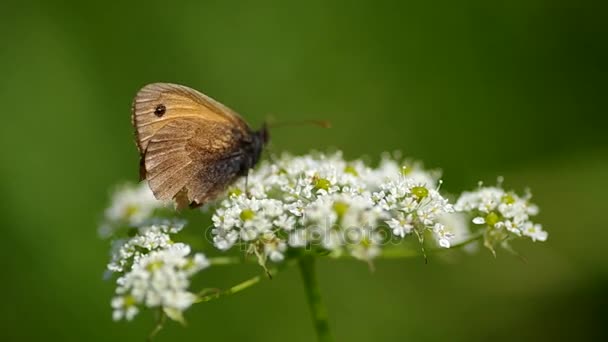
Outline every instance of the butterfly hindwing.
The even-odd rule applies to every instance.
[[[240,169],[241,158],[240,146],[242,139],[238,131],[232,130],[227,124],[216,124],[210,129],[205,121],[189,119],[176,119],[167,124],[154,135],[150,140],[145,153],[144,165],[148,182],[150,187],[158,199],[167,200],[174,198],[179,194],[182,202],[187,199],[189,203],[200,204],[215,196],[237,177]]]

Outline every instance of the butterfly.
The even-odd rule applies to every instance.
[[[247,175],[248,171],[256,165],[269,138],[268,130],[265,124],[258,131],[253,131],[239,114],[215,100],[191,88],[181,85],[166,83],[153,83],[145,86],[139,90],[133,101],[132,108],[132,124],[135,130],[136,143],[140,154],[140,180],[147,180],[149,186],[158,200],[175,200],[179,208],[200,206],[214,199],[239,177]]]

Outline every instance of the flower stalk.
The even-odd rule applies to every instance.
[[[195,301],[196,303],[205,302],[221,298],[222,297],[235,294],[247,289],[257,284],[267,276],[257,275],[233,286],[225,290],[220,290],[208,291],[206,290],[199,294],[199,298]],[[273,275],[278,271],[274,269],[270,269],[267,274],[269,275]]]
[[[311,255],[303,255],[299,260],[299,265],[307,300],[317,337],[318,342],[329,342],[333,341],[329,325],[327,310],[322,300],[319,286],[316,275],[315,264],[315,258]]]
[[[148,335],[146,341],[149,342],[153,341],[156,336],[163,328],[165,324],[166,320],[166,316],[161,308],[160,310],[159,308],[157,315],[157,319],[155,324],[153,328],[149,334]]]

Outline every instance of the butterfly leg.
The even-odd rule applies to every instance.
[[[248,188],[248,175],[249,173],[248,170],[245,176],[245,193],[247,197],[251,197],[250,196]]]

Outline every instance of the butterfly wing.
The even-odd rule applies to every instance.
[[[184,86],[164,83],[149,84],[141,89],[135,98],[132,110],[132,120],[136,131],[137,145],[141,155],[140,168],[141,179],[147,179],[150,187],[157,198],[163,200],[175,198],[180,206],[187,204],[199,205],[213,198],[238,176],[243,155],[242,144],[250,138],[251,133],[248,126],[235,112],[195,90]]]
[[[136,130],[137,145],[140,153],[145,152],[149,140],[168,122],[177,118],[188,118],[213,123],[221,122],[235,127],[245,133],[250,130],[244,120],[234,111],[211,98],[195,90],[185,86],[168,83],[153,83],[145,86],[137,93],[132,105],[132,123]],[[159,106],[164,108],[163,113],[158,112]]]

